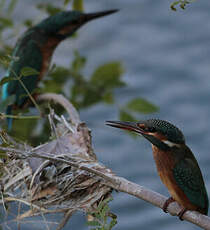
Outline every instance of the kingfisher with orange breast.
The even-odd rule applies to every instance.
[[[59,44],[67,38],[73,35],[81,26],[90,21],[117,12],[117,10],[110,10],[106,11],[91,13],[84,13],[77,11],[66,11],[60,12],[43,20],[38,24],[28,29],[18,41],[14,49],[12,56],[14,57],[9,66],[6,76],[11,77],[15,79],[4,84],[2,90],[2,95],[1,99],[4,100],[13,95],[15,96],[15,100],[13,104],[8,105],[6,112],[7,115],[12,115],[12,110],[17,108],[20,109],[24,108],[29,105],[30,101],[28,93],[32,94],[34,97],[34,91],[37,87],[38,83],[48,72],[51,59],[54,51]],[[21,74],[22,67],[29,67],[35,70],[30,76],[21,76],[22,85],[17,79]],[[10,130],[12,126],[12,118],[8,118],[8,129]]]
[[[207,215],[208,211],[209,201],[202,174],[198,164],[190,148],[186,145],[184,136],[180,130],[172,124],[166,121],[157,119],[152,119],[148,120],[135,122],[107,121],[107,125],[126,130],[132,131],[145,137],[152,145],[153,154],[156,164],[158,173],[163,183],[168,189],[171,196],[163,205],[163,209],[166,213],[168,205],[172,202],[177,201],[182,208],[182,209],[178,215],[181,220],[184,213],[188,210],[195,210],[203,214]]]

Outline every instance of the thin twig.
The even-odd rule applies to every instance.
[[[54,162],[60,162],[74,167],[78,169],[86,171],[92,174],[97,176],[102,179],[101,183],[116,190],[123,192],[144,200],[162,209],[163,205],[167,199],[167,197],[127,180],[124,178],[115,175],[107,168],[103,167],[98,163],[94,162],[94,164],[81,162],[83,163],[73,161],[69,158],[61,158],[62,152],[60,156],[47,153],[37,153],[37,148],[32,149],[24,152],[20,150],[13,148],[5,148],[0,146],[0,150],[8,152],[10,154],[14,153],[15,157],[20,158],[29,158],[33,157],[40,158]],[[67,111],[71,119],[72,123],[77,127],[81,122],[79,116],[77,112],[71,103],[61,95],[51,94],[45,94],[40,96],[39,95],[39,100],[52,100],[62,105]],[[201,214],[195,211],[188,211],[183,215],[183,219],[184,219],[202,228],[210,230],[210,217]],[[175,201],[168,206],[168,212],[172,215],[177,215],[181,210],[180,206]],[[65,225],[71,215],[70,211],[66,213],[64,218],[60,224],[57,230],[62,228],[62,222]],[[22,202],[28,204],[32,205],[31,203],[18,199],[13,198],[13,200]],[[45,214],[48,211],[39,207],[37,209]],[[97,169],[93,168],[98,165]],[[8,198],[5,198],[6,203]]]
[[[41,215],[43,219],[43,221],[47,229],[48,230],[50,230],[49,226],[45,217],[42,211],[41,214]]]
[[[47,93],[45,94],[40,95],[36,98],[39,100],[51,100],[63,106],[67,112],[70,118],[71,118],[71,122],[75,125],[77,125],[81,123],[81,121],[79,117],[79,115],[77,111],[73,105],[62,95],[60,95],[52,93]]]
[[[136,197],[144,200],[162,209],[163,205],[167,199],[168,198],[158,193],[148,189],[144,187],[129,181],[124,178],[116,176],[112,174],[107,173],[103,173],[100,171],[87,166],[86,167],[84,163],[82,164],[78,164],[74,162],[70,162],[70,161],[58,158],[56,158],[49,154],[44,155],[36,153],[32,153],[29,157],[36,157],[46,159],[53,161],[65,163],[82,170],[85,170],[98,176],[104,179],[104,184],[114,189],[122,192],[127,193]],[[183,215],[183,219],[195,224],[196,225],[205,229],[206,229],[210,230],[210,217],[207,216],[195,211],[188,211]],[[168,211],[172,216],[177,215],[181,211],[181,207],[179,206],[177,202],[172,202],[168,207]]]
[[[20,119],[39,119],[42,117],[38,116],[34,116],[36,115],[32,116],[29,116],[25,115],[27,116],[16,115],[12,115],[2,114],[2,112],[0,116],[1,116],[3,120],[5,118]]]
[[[26,218],[27,217],[40,216],[40,213],[37,209],[36,212],[34,212],[30,209],[31,210],[27,211],[20,216],[18,218],[19,221]],[[57,213],[55,214],[60,213],[64,213],[69,210],[65,208],[66,209],[56,209],[52,210],[48,209],[47,210],[43,212],[43,211],[42,209],[42,213],[47,214],[52,214]]]
[[[12,70],[13,73],[16,79],[17,80],[18,80],[21,85],[24,89],[30,99],[41,115],[41,111],[38,104],[37,104],[35,100],[25,85],[21,79],[22,76],[20,75],[21,76],[17,76],[17,73],[16,75],[15,71]]]
[[[40,207],[37,205],[30,203],[32,202],[26,202],[28,201],[19,198],[11,197],[5,197],[4,200],[5,204],[7,202],[11,202],[15,201],[16,202],[20,202],[25,204],[31,207],[32,206],[33,208],[43,212],[47,212],[48,210],[44,208]]]
[[[103,183],[112,188],[119,191],[124,192],[137,197],[146,201],[158,207],[162,208],[164,203],[167,199],[167,197],[136,184],[129,181],[121,177],[116,176],[110,173],[102,172],[91,167],[84,163],[79,164],[71,161],[59,158],[51,154],[47,154],[31,152],[31,153],[27,152],[23,153],[23,151],[11,148],[0,147],[3,151],[10,151],[17,154],[19,153],[21,159],[21,155],[25,158],[31,157],[35,157],[53,161],[54,162],[61,162],[82,170],[84,170],[94,174],[102,178],[103,179]],[[201,227],[205,229],[210,229],[210,218],[197,212],[193,211],[188,211],[183,215],[183,219],[184,219]],[[182,210],[175,201],[168,206],[168,212],[172,215],[176,215]],[[18,201],[26,203],[26,201],[13,198],[14,201]],[[5,198],[4,201],[8,201],[8,198]],[[31,204],[27,203],[28,205]]]
[[[87,166],[85,166],[85,163],[78,164],[74,162],[69,161],[64,159],[58,158],[56,155],[55,157],[51,154],[44,153],[46,154],[34,153],[33,152],[27,157],[36,157],[49,160],[56,162],[61,162],[69,165],[89,172],[99,176],[107,181],[111,182],[109,183],[116,183],[114,184],[118,183],[112,178],[101,172],[97,170]],[[87,164],[88,166],[88,163]]]
[[[71,210],[69,210],[65,213],[64,217],[57,228],[55,229],[58,230],[62,230],[63,228],[66,224],[72,215],[73,214],[73,210],[69,209]]]

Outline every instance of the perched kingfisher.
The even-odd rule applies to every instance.
[[[7,71],[6,76],[16,77],[20,75],[22,67],[30,67],[36,70],[40,74],[34,74],[30,76],[26,76],[21,78],[22,82],[29,92],[31,94],[35,97],[35,95],[33,95],[34,91],[37,87],[38,82],[42,79],[43,76],[47,74],[52,56],[55,49],[60,42],[64,40],[70,36],[78,29],[84,24],[91,20],[111,14],[116,12],[118,10],[108,10],[110,11],[105,11],[93,13],[84,13],[77,11],[70,11],[60,12],[54,15],[49,17],[42,21],[38,24],[27,30],[23,35],[18,41],[14,49],[12,56],[18,60],[12,60]],[[31,103],[25,89],[22,86],[19,81],[15,80],[4,84],[2,90],[2,100],[8,99],[7,98],[12,95],[15,95],[15,102],[7,107],[6,114],[11,115],[13,109],[18,108],[24,108]],[[8,117],[8,128],[11,129],[12,123],[12,119]]]
[[[190,148],[186,145],[184,136],[179,129],[167,121],[156,119],[152,119],[148,120],[135,122],[107,121],[107,125],[114,127],[132,131],[141,135],[151,142],[152,146],[153,154],[156,164],[158,173],[163,183],[168,189],[171,196],[165,203],[162,208],[166,212],[168,205],[172,202],[177,201],[179,205],[181,205],[182,209],[178,215],[181,220],[185,211],[190,210],[196,210],[203,214],[207,215],[209,206],[208,197],[202,174],[198,164]]]

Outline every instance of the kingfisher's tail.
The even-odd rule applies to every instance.
[[[8,117],[7,120],[8,131],[11,131],[12,127],[12,123],[13,119],[10,117]],[[6,115],[12,115],[12,105],[8,105],[10,106],[7,106],[6,113]]]

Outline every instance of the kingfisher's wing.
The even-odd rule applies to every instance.
[[[40,49],[37,43],[33,40],[28,40],[17,45],[13,53],[13,56],[17,57],[18,61],[12,61],[9,67],[8,75],[11,76],[16,77],[20,76],[21,70],[24,67],[30,67],[40,72],[42,67],[42,54]],[[21,106],[25,101],[28,97],[25,90],[21,85],[19,81],[15,80],[16,81],[12,81],[8,82],[6,89],[7,91],[7,96],[14,95],[16,96],[15,103],[17,106]],[[21,79],[23,83],[30,93],[37,87],[37,83],[39,79],[39,75],[30,75],[32,76],[22,77]]]
[[[200,169],[195,158],[191,159],[192,158],[185,158],[181,160],[175,165],[175,166],[173,170],[173,174],[176,181],[178,185],[183,191],[184,193],[191,202],[202,210],[203,213],[206,214],[208,213],[208,197],[203,179]]]

